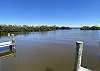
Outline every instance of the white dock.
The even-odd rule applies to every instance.
[[[9,42],[4,42],[0,43],[0,47],[3,47],[13,45],[12,42],[13,41],[7,41]]]
[[[0,44],[0,48],[4,48],[8,46],[10,49],[10,51],[13,51],[13,49],[17,49],[15,47],[14,34],[11,34],[12,36],[12,40],[10,42],[10,40],[7,42],[1,42]],[[10,33],[8,33],[9,38],[10,38]]]

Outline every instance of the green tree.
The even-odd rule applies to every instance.
[[[84,26],[79,29],[83,30],[89,30],[91,28],[88,26]]]

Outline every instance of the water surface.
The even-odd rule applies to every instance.
[[[94,71],[100,71],[100,31],[94,30],[96,31],[92,31],[86,30],[88,31],[72,30],[56,30],[58,31],[41,32],[33,32],[29,34],[20,34],[15,37],[16,45],[16,57],[11,56],[3,58],[0,59],[0,71],[73,71],[75,58],[75,42],[78,40],[84,41],[84,48],[82,62],[82,66],[86,67],[87,68],[92,69]],[[0,42],[9,40],[9,38],[7,37],[1,37],[0,40]]]

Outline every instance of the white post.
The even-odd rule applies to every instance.
[[[12,39],[12,43],[14,43],[14,36],[15,38],[14,34],[11,34]]]
[[[15,36],[16,35],[12,34],[12,42],[14,46],[13,49],[14,51],[16,49],[15,44],[16,46],[15,40]]]
[[[77,41],[76,44],[76,51],[75,60],[75,64],[74,71],[78,71],[81,66],[82,53],[83,49],[83,42],[81,41]]]
[[[10,33],[8,33],[9,40],[10,42]]]
[[[15,38],[14,34],[11,34],[12,40],[12,50],[13,52],[15,48],[16,50],[15,45]]]

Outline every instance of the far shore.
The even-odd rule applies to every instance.
[[[96,26],[90,26],[92,27],[88,26],[76,27],[68,27],[62,26],[60,27],[55,25],[53,26],[41,25],[43,26],[35,26],[21,25],[23,26],[19,25],[0,25],[0,35],[7,35],[7,33],[13,33],[17,34],[20,33],[24,33],[37,32],[44,32],[49,31],[62,30],[69,30],[74,29],[87,30],[100,30],[100,27]]]

